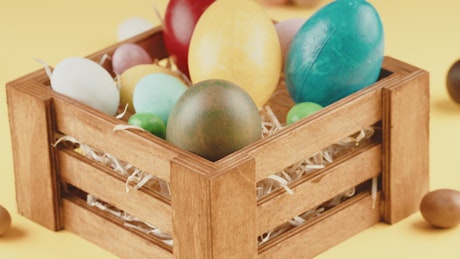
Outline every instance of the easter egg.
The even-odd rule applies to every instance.
[[[302,103],[298,103],[293,106],[289,111],[286,118],[286,122],[287,124],[291,124],[314,113],[324,108],[320,105],[315,103],[309,102],[304,102]]]
[[[160,66],[155,64],[144,64],[134,66],[126,70],[119,76],[120,96],[120,102],[123,107],[128,103],[128,111],[134,113],[133,97],[133,93],[136,86],[140,79],[150,74],[159,73],[168,74],[175,77],[180,78],[180,75],[176,73],[169,69]]]
[[[127,69],[136,65],[145,64],[151,64],[153,61],[147,52],[147,51],[138,45],[133,43],[126,43],[119,46],[114,52],[112,58],[112,67],[114,72],[119,75]]]
[[[0,205],[0,238],[3,234],[4,236],[8,231],[10,229],[12,220],[10,215],[7,209]]]
[[[214,3],[203,13],[194,30],[190,44],[189,55],[189,68],[192,84],[209,79],[223,79],[234,83],[247,91],[258,107],[262,107],[272,95],[279,81],[281,70],[281,49],[277,34],[273,23],[260,6],[253,1],[241,0],[219,0]]]
[[[212,161],[218,160],[233,152],[238,150],[259,139],[262,133],[261,120],[257,107],[250,96],[243,89],[231,82],[224,80],[206,80],[198,83],[187,90],[179,99],[171,112],[167,127],[166,139],[172,143],[182,148]]]
[[[72,98],[85,104],[93,108],[111,115],[115,115],[118,109],[120,97],[119,92],[110,74],[101,66],[97,63],[89,59],[80,57],[72,57],[63,60],[55,66],[50,79],[52,89],[57,92]]]
[[[175,77],[164,73],[154,73],[156,74],[151,74],[144,77],[138,82],[134,90],[133,97],[133,103],[136,113],[151,113],[159,116],[167,125],[169,115],[174,105],[181,95],[187,90],[187,86],[182,81]]]
[[[138,126],[151,133],[159,137],[164,139],[166,134],[166,126],[163,120],[158,116],[154,114],[148,113],[136,113],[131,116],[128,120],[128,124]]]
[[[432,225],[441,228],[449,228],[457,226],[460,222],[460,191],[453,189],[438,189],[427,193],[424,195],[420,203],[420,211],[424,219]]]
[[[377,81],[382,66],[384,50],[384,36],[383,27],[378,13],[370,3],[362,0],[341,0],[332,2],[322,8],[306,21],[295,36],[290,46],[287,57],[285,71],[287,89],[295,102],[313,102],[326,106]]]
[[[281,45],[282,60],[283,68],[288,51],[289,47],[294,37],[298,31],[306,21],[306,19],[300,18],[290,18],[292,19],[287,19],[279,22],[275,24],[275,28]]]
[[[457,103],[460,104],[460,60],[457,60],[456,62],[452,64],[447,73],[446,80],[446,87],[449,95],[452,100]]]
[[[118,27],[117,32],[117,40],[122,41],[137,35],[146,31],[153,28],[153,26],[149,21],[144,18],[140,17],[130,17],[122,22]]]
[[[194,0],[170,0],[166,8],[164,20],[164,27],[163,32],[165,45],[170,55],[174,60],[176,65],[181,72],[188,76],[189,76],[188,61],[188,56],[189,46],[193,31],[198,20],[207,7],[215,1],[213,0],[202,0],[198,1]]]

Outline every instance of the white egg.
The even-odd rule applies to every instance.
[[[63,60],[57,64],[53,71],[50,79],[52,89],[57,92],[72,98],[100,111],[101,111],[110,115],[115,115],[118,109],[120,97],[119,92],[114,81],[109,73],[101,66],[97,63],[89,59],[81,57],[72,57]]]
[[[120,42],[121,41],[125,40],[141,33],[153,28],[153,25],[147,20],[141,17],[131,17],[122,22],[119,26],[117,32],[117,38]]]

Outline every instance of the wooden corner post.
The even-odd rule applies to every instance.
[[[17,83],[13,82],[7,85],[7,97],[11,137],[13,149],[14,168],[16,188],[16,197],[18,212],[22,215],[51,230],[57,230],[62,229],[59,208],[59,184],[57,180],[56,167],[56,154],[52,146],[54,125],[52,113],[52,97],[46,95],[45,91],[41,91],[43,87],[37,87],[33,81],[23,82]]]
[[[174,241],[173,252],[175,258],[223,259],[230,258],[255,258],[257,253],[256,214],[257,202],[256,198],[255,165],[254,159],[248,159],[237,166],[229,168],[212,168],[207,172],[201,168],[197,168],[183,159],[176,159],[172,161],[171,170],[171,190],[172,196]]]
[[[428,191],[429,185],[429,90],[429,74],[425,71],[418,69],[404,76],[395,84],[383,88],[383,112],[382,116],[383,136],[383,191],[384,197],[383,220],[391,224],[395,223],[417,211],[422,197]]]

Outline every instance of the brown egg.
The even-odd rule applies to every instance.
[[[448,189],[439,189],[428,193],[424,196],[420,204],[420,211],[425,220],[434,226],[442,228],[448,228],[453,227],[460,223],[460,192],[456,190]]]
[[[456,101],[455,102],[460,104],[460,59],[453,64],[452,65],[448,71],[446,79],[446,85],[448,92],[448,93],[452,100]]]
[[[0,205],[0,236],[1,236],[7,233],[11,225],[11,217],[9,213],[4,207]]]

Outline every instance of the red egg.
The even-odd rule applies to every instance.
[[[170,55],[175,59],[175,63],[180,71],[188,76],[189,76],[188,67],[188,53],[191,37],[196,24],[201,15],[215,0],[202,0],[198,1],[194,0],[170,0],[166,9],[164,20],[164,27],[163,31],[165,44]]]

